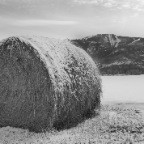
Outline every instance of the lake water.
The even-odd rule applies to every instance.
[[[113,102],[120,102],[137,103],[144,103],[144,75],[140,75],[136,76],[102,76],[102,84],[103,94],[102,103]]]

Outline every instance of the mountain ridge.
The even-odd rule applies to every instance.
[[[144,74],[144,38],[138,37],[120,36],[113,34],[97,34],[97,35],[85,37],[81,39],[74,39],[70,41],[77,46],[82,48],[83,49],[92,57],[94,61],[98,63],[100,71],[103,75],[107,75],[122,74]]]

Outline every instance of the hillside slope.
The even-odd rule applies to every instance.
[[[99,34],[97,35],[80,39],[71,40],[71,42],[78,46],[82,48],[90,54],[94,60],[98,62],[100,70],[103,75],[108,74],[144,74],[144,38],[136,37],[129,37],[119,36],[112,34]]]

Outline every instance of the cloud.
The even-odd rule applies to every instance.
[[[6,0],[0,0],[0,5],[6,5],[6,3],[7,5]]]
[[[102,0],[74,0],[74,2],[81,4],[100,4],[98,3],[104,0]]]
[[[34,20],[18,20],[13,23],[12,24],[12,25],[17,26],[41,26],[56,25],[75,25],[79,23],[76,21],[65,21],[51,20],[38,20],[32,19]]]
[[[124,9],[129,9],[137,11],[144,11],[144,0],[74,0],[74,2],[76,2],[80,4],[89,4],[96,5],[108,8]]]
[[[126,24],[128,22],[129,18],[125,17],[121,17],[123,18],[113,18],[112,22],[122,24]]]

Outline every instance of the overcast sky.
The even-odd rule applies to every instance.
[[[101,34],[101,33],[122,35],[129,36],[137,36],[144,37],[144,0],[0,0],[0,39],[10,36],[17,35],[38,35],[51,37],[62,38],[79,38],[91,35]]]

